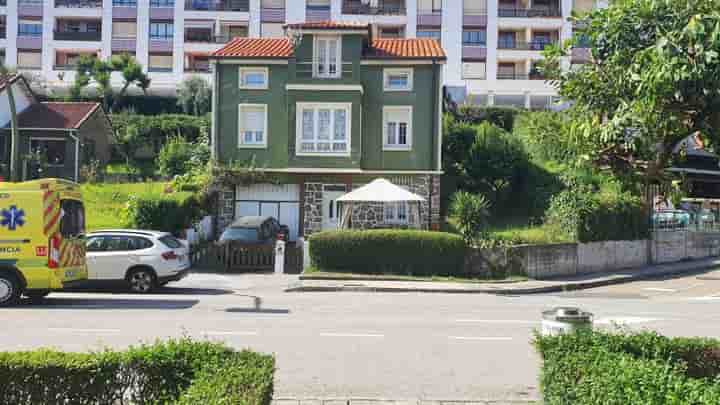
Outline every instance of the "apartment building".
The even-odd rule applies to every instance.
[[[603,6],[603,0],[44,0],[0,0],[0,58],[9,66],[16,66],[22,71],[39,73],[48,87],[61,89],[73,83],[73,64],[82,54],[94,54],[104,57],[120,53],[133,53],[152,78],[151,93],[171,95],[186,76],[199,75],[211,80],[209,55],[235,37],[283,37],[283,24],[325,21],[370,23],[374,38],[434,38],[440,40],[448,58],[444,70],[444,85],[455,99],[479,104],[512,105],[531,108],[543,108],[552,103],[556,93],[535,67],[545,46],[571,38],[573,28],[568,19],[573,11],[580,12]],[[588,61],[589,52],[579,47],[563,64],[564,69]],[[113,83],[119,85],[122,79],[113,76]]]

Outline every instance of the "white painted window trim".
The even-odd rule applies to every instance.
[[[238,104],[238,148],[243,149],[263,149],[267,148],[269,134],[268,127],[268,108],[267,104]],[[263,108],[264,112],[263,143],[244,143],[243,135],[241,131],[242,125],[242,119],[243,115],[242,112],[243,108],[257,108],[258,107]]]
[[[399,201],[397,202],[387,202],[383,203],[383,215],[384,223],[389,224],[410,224],[410,209],[409,204],[405,201]],[[399,209],[400,205],[405,207],[405,218],[401,220],[398,216]],[[393,205],[393,216],[388,216],[387,207]]]
[[[408,151],[412,150],[413,140],[413,106],[384,106],[382,113],[382,121],[383,151]],[[407,145],[393,144],[388,144],[387,141],[387,112],[405,112],[408,114],[407,131]]]
[[[342,36],[336,35],[314,35],[313,40],[313,78],[326,79],[338,79],[342,77],[343,62],[342,59]],[[337,40],[336,55],[336,72],[333,76],[328,73],[323,75],[319,75],[319,66],[321,62],[318,58],[318,43],[320,39],[327,40]],[[329,72],[329,62],[327,68]],[[328,55],[328,62],[329,60],[329,53]]]
[[[413,91],[414,85],[414,68],[384,68],[383,71],[383,87],[385,92],[409,92]],[[401,74],[408,74],[408,86],[403,88],[396,88],[390,87],[389,82],[389,77],[392,75],[398,75]]]
[[[338,157],[347,157],[351,155],[352,143],[352,103],[296,103],[296,149],[295,154],[298,156],[315,156]],[[303,152],[301,148],[303,125],[302,111],[306,108],[310,108],[316,110],[323,108],[333,109],[331,110],[344,109],[346,112],[346,140],[347,148],[345,152]],[[314,114],[314,123],[313,130],[315,135],[318,129],[318,115],[316,111]],[[334,130],[334,125],[331,125],[331,137]]]
[[[240,67],[238,79],[239,79],[239,89],[256,90],[267,90],[269,87],[269,69],[266,67]],[[249,86],[243,84],[243,76],[248,73],[257,73],[261,71],[265,78],[263,86]]]

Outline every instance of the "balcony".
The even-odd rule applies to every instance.
[[[498,72],[497,75],[497,80],[529,80],[530,76],[526,73],[503,72],[502,72]]]
[[[463,60],[482,61],[486,60],[487,56],[487,49],[485,46],[481,46],[469,44],[463,44],[462,51],[462,56]]]
[[[17,3],[19,17],[43,17],[43,4],[42,0],[18,0],[18,5]]]
[[[314,22],[327,21],[331,19],[331,10],[329,5],[327,6],[306,6],[306,22]]]
[[[219,1],[213,0],[186,0],[185,5],[185,10],[204,11],[224,11],[245,12],[249,12],[249,0],[223,0]]]
[[[542,51],[547,47],[558,43],[555,41],[533,41],[529,42],[519,41],[515,41],[499,40],[497,49],[508,50],[514,50],[537,51]]]
[[[498,8],[498,16],[502,18],[558,18],[562,16],[561,10],[558,8]]]
[[[387,1],[379,0],[376,7],[369,4],[365,4],[360,0],[344,0],[342,7],[342,13],[350,15],[406,15],[406,9],[404,0],[385,0]]]
[[[223,44],[229,42],[229,35],[216,35],[208,33],[194,32],[190,32],[186,31],[184,38],[185,42],[192,43],[206,43]]]
[[[137,38],[135,37],[123,37],[125,38],[117,37],[113,37],[111,41],[111,51],[116,52],[135,52],[136,48]]]
[[[261,10],[261,22],[266,23],[281,23],[285,22],[285,8],[275,8],[263,7]]]
[[[201,59],[193,59],[191,58],[185,67],[184,72],[189,73],[209,73],[211,70],[211,66],[209,61],[207,58]]]
[[[478,10],[471,12],[465,12],[463,16],[463,27],[483,27],[487,26],[487,10],[482,11]]]
[[[442,10],[418,10],[417,22],[417,26],[430,27],[440,27],[442,23]]]
[[[0,39],[5,39],[6,37],[6,26],[2,25],[4,26],[0,26]]]
[[[55,0],[55,7],[58,8],[102,8],[102,0]]]
[[[54,40],[73,41],[102,41],[101,32],[85,32],[63,31],[54,31]]]

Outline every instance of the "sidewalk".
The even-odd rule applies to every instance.
[[[720,267],[720,259],[703,259],[705,260],[686,261],[604,273],[597,273],[544,280],[532,280],[510,283],[466,283],[411,281],[398,281],[376,280],[372,281],[344,280],[323,280],[303,279],[297,284],[285,290],[287,292],[369,292],[398,293],[416,292],[423,293],[457,293],[464,294],[481,293],[507,295],[549,293],[585,289],[615,284],[627,283],[632,281],[664,276],[700,272]]]

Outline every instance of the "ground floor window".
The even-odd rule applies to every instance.
[[[407,224],[409,215],[408,214],[408,209],[407,202],[390,202],[388,203],[384,203],[384,219],[386,223],[395,224]]]
[[[37,154],[42,158],[46,159],[47,165],[61,166],[65,164],[66,158],[66,141],[63,139],[30,139],[30,148],[32,153]]]

